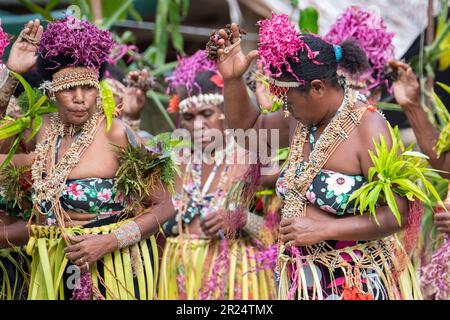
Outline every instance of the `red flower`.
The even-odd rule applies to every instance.
[[[222,88],[222,95],[223,93],[224,82],[222,76],[219,74],[217,73],[212,76],[211,75],[210,81],[215,84],[218,88]]]
[[[372,100],[368,100],[368,105],[367,109],[372,112],[373,112],[377,111],[376,104],[376,102]]]
[[[170,113],[178,113],[179,109],[179,97],[177,95],[173,95],[170,100],[169,103],[169,107],[168,105],[167,112]]]
[[[255,211],[260,211],[264,209],[264,203],[261,198],[258,198],[255,206]]]

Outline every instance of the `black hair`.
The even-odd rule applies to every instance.
[[[338,66],[346,72],[353,75],[360,73],[368,69],[370,65],[367,57],[365,53],[354,40],[350,39],[346,40],[340,45],[342,50],[342,57],[338,63],[333,45],[316,36],[308,34],[303,34],[302,38],[313,52],[317,51],[319,52],[315,59],[318,64],[309,59],[307,49],[299,50],[297,55],[298,61],[294,61],[290,58],[288,61],[293,71],[298,78],[305,81],[305,85],[298,88],[301,91],[308,92],[310,88],[310,82],[313,80],[323,80],[334,86],[339,86],[337,71]],[[280,80],[285,81],[297,81],[291,73],[290,74],[284,66]]]
[[[223,88],[219,88],[215,83],[211,81],[211,77],[215,75],[216,73],[212,71],[205,71],[197,73],[195,78],[195,82],[200,88],[194,85],[191,94],[191,96],[202,94],[217,93],[221,93]],[[188,97],[188,93],[185,87],[181,87],[177,89],[177,93],[179,97],[180,101]]]
[[[37,64],[37,68],[40,75],[44,80],[51,81],[53,74],[66,67],[73,64],[74,60],[72,57],[61,54],[55,57],[54,57],[49,60],[44,59],[41,55],[38,55]],[[99,72],[99,80],[103,79],[107,64],[105,61],[100,67]]]

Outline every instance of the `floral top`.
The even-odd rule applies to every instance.
[[[117,192],[114,186],[115,179],[111,178],[107,179],[97,178],[85,178],[83,179],[70,179],[66,181],[66,184],[60,198],[61,205],[64,210],[70,210],[79,212],[99,215],[97,219],[102,219],[121,212],[123,208],[122,200],[116,200],[115,197]],[[56,219],[52,213],[47,216],[47,224],[51,225],[56,223]],[[49,212],[49,208],[44,205],[42,207],[44,211]]]
[[[179,224],[178,224],[180,217],[183,228],[191,223],[197,216],[202,219],[211,213],[217,212],[219,207],[223,206],[224,199],[221,198],[225,194],[220,181],[215,192],[207,192],[218,169],[219,165],[216,164],[210,174],[207,180],[208,180],[202,188],[201,183],[201,175],[202,173],[201,164],[194,164],[192,167],[192,171],[193,177],[183,184],[182,191],[183,192],[175,194],[172,200],[175,210],[175,215],[163,224],[162,227],[166,236],[175,236],[179,234]],[[229,167],[225,166],[220,177],[222,182],[226,178]]]
[[[361,188],[366,182],[365,176],[359,175],[347,175],[330,170],[322,169],[314,178],[306,193],[306,197],[309,202],[316,205],[322,210],[339,215],[343,215],[346,213],[354,213],[354,207],[353,202],[347,204],[348,199],[353,192]],[[285,172],[282,171],[276,185],[276,191],[279,197],[283,199],[287,189],[286,181],[284,176]],[[310,141],[311,149],[314,149],[316,127],[311,127]],[[297,174],[304,170],[307,162],[301,162],[297,170]]]

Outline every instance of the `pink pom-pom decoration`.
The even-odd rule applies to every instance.
[[[369,72],[361,76],[360,81],[368,80],[369,83],[368,88],[369,90],[378,86],[382,83],[386,81],[382,76],[384,67],[390,59],[394,58],[394,48],[392,42],[394,33],[388,31],[382,18],[370,11],[364,10],[356,6],[352,6],[345,10],[338,18],[324,38],[327,41],[333,44],[339,44],[348,39],[352,39],[356,41],[366,54],[372,67]]]
[[[70,66],[83,66],[92,68],[98,71],[101,65],[107,61],[114,44],[109,31],[105,30],[101,30],[96,26],[87,21],[77,19],[71,16],[69,16],[48,24],[47,28],[43,34],[38,49],[39,54],[45,59],[49,61],[58,56],[62,55],[71,57],[74,61]],[[59,66],[55,61],[55,69]]]
[[[197,74],[201,72],[205,72],[209,71],[218,72],[215,62],[207,59],[206,54],[204,50],[199,50],[192,55],[188,57],[178,57],[178,64],[171,75],[165,79],[169,86],[171,92],[176,92],[176,89],[181,86],[186,87],[188,94],[190,97],[195,87],[201,91],[200,86],[196,83],[195,78]]]
[[[301,35],[290,22],[287,14],[277,14],[273,13],[271,18],[258,21],[259,31],[259,50],[258,48],[259,58],[258,62],[264,66],[264,71],[269,75],[280,77],[282,73],[283,66],[299,83],[304,83],[304,80],[300,79],[293,71],[288,61],[289,58],[292,62],[298,62],[299,60],[297,55],[299,51],[307,50],[308,58],[315,63],[320,64],[315,59],[319,52],[311,50],[307,44],[303,40]],[[271,72],[271,68],[275,70],[275,74]]]
[[[4,50],[9,44],[10,42],[10,38],[9,40],[8,36],[3,30],[1,26],[1,19],[0,21],[0,62],[2,61],[1,58],[3,56]]]

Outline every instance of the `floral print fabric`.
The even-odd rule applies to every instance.
[[[363,186],[366,182],[365,176],[355,175],[355,176],[338,173],[330,170],[322,169],[313,180],[306,193],[306,197],[310,203],[317,205],[322,210],[339,215],[343,215],[346,213],[353,213],[353,203],[347,204],[348,199],[351,194]],[[276,187],[277,194],[283,199],[283,198],[287,188],[283,170],[277,182]]]
[[[114,186],[114,179],[88,178],[84,179],[67,180],[66,185],[63,191],[60,199],[62,207],[66,210],[71,210],[89,213],[110,213],[120,211],[124,208],[121,203],[114,200],[117,192]]]

